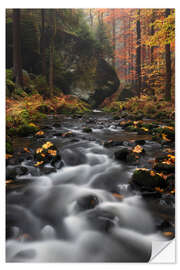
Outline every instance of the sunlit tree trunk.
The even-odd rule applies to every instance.
[[[13,9],[13,72],[15,80],[16,87],[22,87],[23,89],[23,78],[22,67],[21,52],[21,48],[20,25],[20,9]]]
[[[165,51],[166,67],[166,82],[165,97],[167,101],[170,101],[171,99],[171,55],[170,44],[166,44],[165,47]],[[170,9],[166,9],[165,14],[165,15],[167,18],[170,14]]]
[[[141,33],[140,16],[140,8],[138,11],[138,16],[136,26],[137,35],[137,39],[136,44],[137,44],[136,55],[136,68],[137,84],[137,93],[140,98],[141,88]]]

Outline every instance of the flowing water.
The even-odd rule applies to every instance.
[[[116,121],[112,122],[110,117],[95,111],[94,114],[85,118],[61,118],[50,116],[48,121],[40,124],[45,131],[46,137],[38,139],[28,137],[26,143],[34,149],[45,141],[52,141],[57,147],[61,153],[64,166],[57,169],[51,173],[47,174],[32,165],[30,158],[24,158],[18,164],[29,169],[25,175],[16,177],[16,185],[7,191],[7,226],[8,234],[6,255],[8,262],[144,262],[149,261],[151,254],[151,243],[153,239],[162,239],[156,229],[155,223],[152,212],[141,194],[132,190],[129,183],[132,174],[137,166],[124,164],[114,160],[113,153],[118,147],[106,149],[103,145],[103,141],[108,139],[122,137],[125,145],[131,142],[135,135],[124,132],[118,125]],[[160,151],[160,145],[147,139],[144,148],[150,151],[143,160],[143,165],[149,166],[148,160],[156,153]],[[71,130],[75,137],[65,138],[57,135]],[[83,126],[90,126],[93,132],[87,134],[82,131]],[[15,143],[19,149],[23,145],[22,140]],[[8,170],[18,165],[8,165]],[[51,165],[47,163],[46,168],[51,169]]]

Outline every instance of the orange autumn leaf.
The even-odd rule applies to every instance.
[[[6,184],[8,184],[13,183],[13,180],[6,180]]]
[[[6,159],[12,158],[13,156],[14,155],[8,154],[6,154]]]
[[[43,150],[43,148],[37,148],[36,151],[37,154],[41,153]]]
[[[168,156],[172,163],[175,163],[175,157],[176,156],[172,155],[169,154]]]
[[[47,142],[44,144],[42,146],[43,149],[47,149],[51,147],[52,145],[53,147],[53,143],[52,143],[48,141],[49,142]]]
[[[35,164],[33,165],[36,166],[36,167],[41,165],[45,162],[43,161],[39,161]]]
[[[155,190],[159,192],[164,192],[164,189],[162,189],[159,187],[155,187]]]
[[[30,153],[30,152],[27,147],[24,147],[24,151]]]
[[[171,232],[163,232],[163,235],[166,236],[172,236],[174,234]]]
[[[151,169],[150,174],[151,176],[155,176],[157,174],[152,170]]]
[[[117,193],[113,193],[112,195],[117,198],[119,199],[123,199],[125,197],[122,195]]]
[[[39,131],[35,134],[38,135],[43,135],[45,133],[43,131]]]
[[[40,156],[45,157],[45,154],[43,153],[40,154],[42,155]]]
[[[172,141],[171,140],[167,138],[166,134],[162,133],[162,139],[168,142],[168,141]]]
[[[135,153],[140,153],[144,150],[143,149],[140,145],[136,145],[133,149],[132,151]]]
[[[48,152],[50,155],[55,156],[56,156],[57,152],[56,150],[50,150],[49,148]]]

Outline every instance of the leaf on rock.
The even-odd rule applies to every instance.
[[[43,161],[39,161],[35,164],[33,165],[36,166],[36,167],[41,165],[45,162]]]
[[[37,154],[41,153],[43,150],[43,148],[37,148],[36,151]]]
[[[47,149],[51,147],[52,145],[53,147],[53,143],[52,143],[48,141],[49,142],[47,142],[44,144],[42,146],[43,149]]]
[[[14,155],[8,154],[6,154],[6,159],[12,158],[13,156]]]
[[[163,232],[163,235],[166,236],[172,236],[174,234],[171,232]]]
[[[168,142],[171,141],[171,140],[167,138],[166,134],[162,133],[162,139]]]
[[[30,153],[29,149],[26,147],[24,147],[24,151]]]
[[[155,190],[161,193],[164,192],[164,189],[162,189],[159,187],[155,187]]]
[[[143,152],[143,148],[139,145],[136,145],[133,149],[132,151],[135,153],[142,153]]]
[[[38,135],[44,135],[44,132],[43,131],[39,131],[35,134]]]
[[[57,155],[57,151],[55,150],[50,150],[49,148],[48,153],[52,156],[56,156]]]
[[[119,199],[123,199],[125,197],[122,195],[117,193],[113,193],[112,195],[117,198]]]

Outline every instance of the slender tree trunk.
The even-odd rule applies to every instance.
[[[113,16],[112,24],[113,32],[113,64],[112,62],[113,66],[114,70],[115,68],[115,56],[116,42],[116,31],[115,33],[116,28],[114,27],[116,27],[115,22],[115,9],[112,10]]]
[[[137,93],[140,98],[141,90],[141,33],[140,16],[140,8],[138,11],[138,17],[136,25],[137,36],[137,40],[136,42],[137,46],[136,53],[136,68],[137,84]]]
[[[166,67],[166,82],[165,97],[167,101],[171,101],[171,55],[170,44],[166,44],[165,47],[165,51]],[[165,15],[167,18],[170,14],[170,9],[166,9],[165,14]]]
[[[15,80],[16,87],[22,87],[23,89],[23,77],[22,69],[21,50],[21,46],[20,27],[20,9],[13,9],[13,72]]]
[[[46,64],[45,49],[45,10],[43,9],[41,9],[41,28],[42,26],[41,33],[41,61],[42,75],[45,76],[46,76]]]
[[[90,18],[91,26],[91,31],[93,28],[93,16],[92,9],[89,9]]]
[[[49,58],[49,82],[50,92],[50,96],[53,96],[54,90],[54,54],[55,50],[54,46],[56,31],[56,10],[52,9],[51,12],[51,16],[50,16],[52,23],[52,34],[50,44],[50,46],[49,51],[50,49]]]
[[[154,31],[154,27],[153,22],[154,24],[155,16],[154,11],[152,11],[152,19],[151,24],[152,22],[151,29],[151,36],[153,36],[155,32]],[[151,46],[151,64],[153,64],[154,60],[154,46]]]

